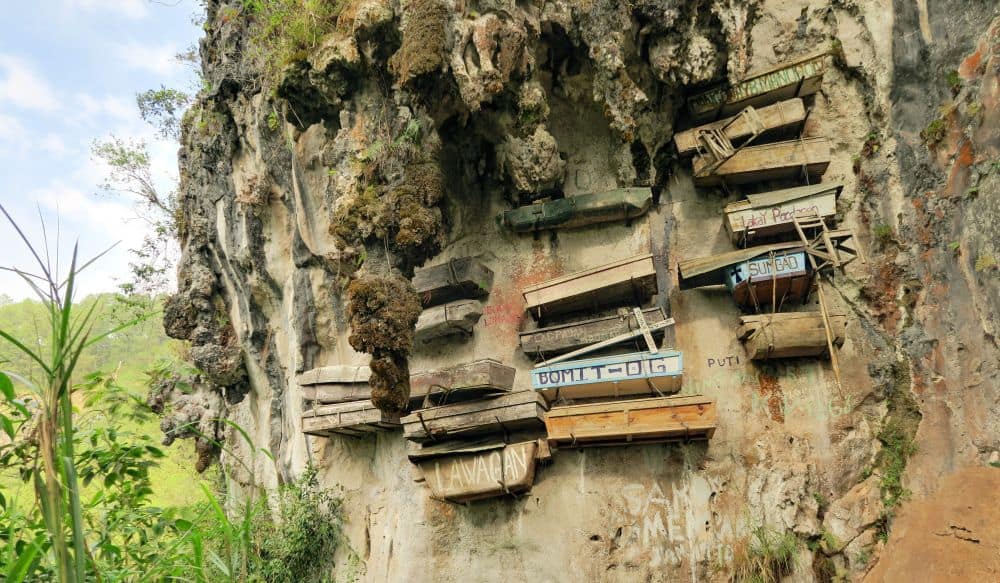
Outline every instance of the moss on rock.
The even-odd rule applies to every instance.
[[[404,18],[402,30],[402,43],[400,49],[390,58],[389,65],[403,85],[409,85],[425,75],[442,70],[445,61],[446,43],[446,25],[449,15],[449,10],[441,0],[412,0],[404,6]]]
[[[381,277],[369,275],[353,281],[347,289],[348,312],[352,331],[348,341],[357,350],[378,356],[391,351],[408,356],[413,344],[414,327],[422,309],[419,297],[410,282],[400,277]]]
[[[406,411],[409,403],[410,392],[408,363],[406,358],[395,355],[373,357],[370,363],[372,373],[370,381],[371,385],[371,401],[379,409],[386,412],[399,413]]]

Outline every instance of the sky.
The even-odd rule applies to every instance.
[[[35,2],[10,2],[5,8],[7,25],[0,39],[0,201],[34,243],[40,241],[44,222],[52,248],[58,226],[61,264],[67,264],[74,242],[79,240],[80,257],[91,257],[118,242],[118,246],[81,275],[78,299],[90,293],[116,290],[128,277],[129,249],[138,248],[148,227],[136,214],[134,201],[99,191],[108,170],[91,157],[92,141],[111,135],[148,142],[155,181],[160,189],[176,189],[178,143],[160,138],[155,130],[141,119],[135,101],[136,93],[163,85],[194,93],[200,81],[192,64],[177,62],[175,55],[196,44],[202,33],[200,19],[203,10],[198,0],[39,0]],[[36,270],[30,253],[5,218],[0,215],[0,266]],[[30,288],[16,275],[0,270],[0,294],[19,300],[33,295]]]

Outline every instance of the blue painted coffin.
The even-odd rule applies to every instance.
[[[645,394],[658,395],[676,392],[680,389],[683,371],[681,351],[662,350],[656,353],[644,352],[576,360],[536,368],[531,371],[532,387],[550,399],[561,398],[573,399]]]
[[[726,272],[726,286],[732,292],[739,284],[749,281],[755,283],[772,279],[772,259],[768,256],[764,256],[737,264]],[[776,254],[774,258],[774,270],[776,279],[806,275],[807,271],[805,252],[790,252],[792,253]]]

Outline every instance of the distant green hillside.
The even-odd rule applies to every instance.
[[[76,369],[81,374],[78,383],[83,381],[83,376],[98,371],[116,376],[119,384],[144,402],[147,391],[147,371],[160,361],[177,359],[184,345],[165,336],[157,309],[162,299],[141,301],[156,310],[156,315],[108,337],[84,352]],[[198,482],[209,478],[193,471],[195,457],[192,442],[181,440],[164,450],[167,455],[153,472],[153,483],[158,485],[156,503],[166,506],[186,506],[203,498]],[[35,339],[34,347],[45,349],[49,338],[44,307],[39,301],[29,300],[14,302],[0,294],[0,329],[25,342]],[[113,329],[135,318],[137,307],[114,294],[91,295],[80,301],[75,313],[82,314],[96,303],[95,334]],[[40,379],[38,367],[26,356],[4,340],[0,339],[0,370],[12,372],[34,382]],[[156,417],[144,422],[119,420],[117,428],[151,436],[158,441],[161,435]],[[13,475],[0,468],[0,489],[25,499],[31,498],[30,486],[25,486]],[[102,424],[107,422],[106,417],[85,410],[83,396],[73,398],[80,410],[82,423]],[[17,387],[18,392],[27,392],[26,387]]]

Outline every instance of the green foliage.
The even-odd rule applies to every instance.
[[[792,572],[796,565],[796,556],[800,548],[800,542],[794,534],[788,531],[780,532],[764,524],[752,528],[747,536],[733,544],[733,561],[731,567],[731,580],[740,583],[777,583]]]
[[[893,229],[890,225],[883,223],[878,223],[872,227],[872,233],[876,240],[880,245],[884,247],[891,243],[895,238]]]
[[[997,269],[998,263],[996,259],[989,253],[980,253],[976,260],[974,266],[976,273],[984,273],[988,271]]]
[[[934,145],[941,141],[946,136],[947,130],[947,121],[942,117],[931,121],[925,129],[920,132],[921,138],[929,145]]]
[[[877,437],[883,446],[879,454],[879,464],[881,468],[881,487],[883,502],[887,508],[892,508],[908,497],[910,493],[902,484],[902,478],[909,457],[916,453],[917,447],[913,439],[913,435],[902,421],[890,417]]]
[[[191,102],[191,98],[187,93],[161,85],[160,89],[150,89],[136,95],[137,105],[143,120],[157,128],[162,137],[170,139],[178,139],[180,131],[180,121],[185,109]]]
[[[958,71],[956,70],[950,70],[946,75],[945,79],[947,84],[953,95],[957,94],[960,90],[962,86],[962,81]]]
[[[267,117],[267,127],[272,131],[277,131],[280,126],[280,121],[276,111],[272,110]]]
[[[825,510],[829,505],[829,499],[821,493],[817,492],[813,492],[813,496],[818,505],[820,509]]]
[[[342,0],[243,0],[243,14],[250,20],[250,51],[264,73],[265,82],[274,81],[288,64],[305,59],[310,51],[318,46],[323,37],[335,28],[342,6]]]
[[[994,461],[989,463],[990,466],[996,468],[1000,468],[1000,461]]]
[[[948,243],[948,249],[956,255],[958,255],[960,251],[961,243],[960,241],[953,241]]]

